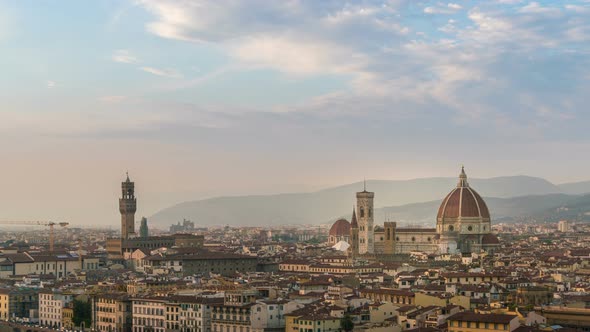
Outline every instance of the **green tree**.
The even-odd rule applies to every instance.
[[[74,300],[73,305],[73,314],[74,312],[73,322],[75,326],[81,326],[83,321],[86,328],[91,326],[91,320],[92,316],[91,311],[91,305],[90,301]]]
[[[343,331],[348,332],[353,330],[354,328],[354,323],[350,315],[348,314],[345,315],[345,316],[341,318],[340,323],[340,329]]]

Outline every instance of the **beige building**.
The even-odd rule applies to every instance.
[[[376,302],[388,302],[394,305],[398,306],[415,305],[415,293],[406,290],[392,289],[388,289],[383,288],[379,289],[364,289],[360,290],[360,296],[370,299]]]
[[[104,332],[132,332],[132,303],[129,297],[126,293],[113,293],[109,294],[105,293],[92,297],[92,328],[97,331]]]
[[[470,311],[465,311],[453,315],[448,318],[448,332],[493,332],[504,331],[511,332],[517,329],[520,325],[518,316],[505,314],[487,314],[477,313]]]
[[[67,330],[71,330],[75,328],[74,321],[73,322],[74,316],[74,311],[72,303],[66,307],[62,308],[62,327]]]
[[[340,310],[333,311],[322,303],[319,303],[320,308],[313,306],[308,306],[294,311],[285,315],[285,331],[300,332],[335,332],[340,330],[340,320],[342,311]]]
[[[168,301],[167,297],[140,297],[132,299],[132,310],[133,332],[162,332],[166,331],[166,309]]]
[[[221,297],[203,297],[183,296],[169,296],[170,301],[166,307],[166,319],[167,332],[211,332],[211,317],[212,305],[220,305],[225,300]]]
[[[212,332],[250,332],[251,328],[251,308],[255,305],[257,292],[255,291],[243,290],[245,291],[229,291],[224,294],[224,304],[216,304],[212,305],[212,318],[211,322],[212,326]]]
[[[431,295],[419,292],[415,293],[415,304],[419,306],[426,306],[433,305],[441,307],[446,307],[449,305],[457,305],[467,309],[470,308],[470,297],[467,296],[446,294],[436,295]]]
[[[24,276],[34,274],[52,274],[58,278],[62,278],[66,277],[70,274],[81,269],[86,270],[95,270],[99,268],[99,257],[84,256],[81,260],[78,256],[69,254],[31,254],[25,253],[0,254],[0,277],[7,278],[13,276]]]

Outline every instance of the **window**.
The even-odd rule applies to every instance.
[[[360,217],[363,218],[364,216],[364,208],[361,207],[360,210]]]
[[[448,228],[449,231],[454,231],[454,226],[453,225],[449,225]]]
[[[473,227],[472,226],[468,226],[468,231],[472,231],[473,229]]]

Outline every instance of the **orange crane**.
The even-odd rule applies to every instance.
[[[68,226],[69,224],[68,222],[64,222],[42,221],[0,221],[0,224],[24,225],[36,225],[49,226],[50,230],[49,241],[49,248],[50,252],[54,252],[54,225],[58,225],[62,227]]]

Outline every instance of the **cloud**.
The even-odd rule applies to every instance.
[[[276,105],[266,110],[271,111],[300,113],[304,116],[319,113],[338,118],[338,113],[376,114],[380,112],[393,113],[407,119],[425,114],[440,114],[449,125],[493,128],[514,135],[541,135],[530,123],[545,124],[548,112],[539,112],[539,106],[521,102],[523,94],[534,96],[550,110],[559,109],[559,104],[580,105],[580,98],[572,95],[575,84],[590,74],[579,54],[588,53],[588,14],[579,8],[542,5],[533,1],[520,6],[519,1],[428,2],[423,6],[424,17],[415,16],[415,3],[410,1],[371,1],[344,3],[340,1],[291,1],[269,2],[260,0],[242,1],[194,1],[138,0],[137,4],[151,14],[145,30],[159,37],[193,43],[203,43],[224,53],[229,59],[229,64],[199,78],[178,80],[178,87],[187,88],[207,82],[211,77],[267,69],[297,78],[319,75],[333,75],[346,83],[345,87],[294,105]],[[442,26],[431,28],[434,14],[455,15]],[[553,77],[574,77],[565,86]],[[554,121],[566,121],[562,118],[554,117]],[[585,89],[583,83],[574,89]]]
[[[521,13],[540,14],[558,14],[562,11],[558,8],[554,7],[546,7],[541,5],[537,2],[530,2],[530,3],[524,6],[519,10]]]
[[[57,83],[54,81],[48,80],[46,83],[46,85],[48,89],[52,89],[52,88],[56,87]]]
[[[453,14],[457,12],[459,10],[463,8],[461,5],[454,3],[448,3],[446,6],[442,4],[439,4],[435,6],[428,6],[423,9],[424,13],[429,14]]]
[[[139,67],[140,70],[154,75],[171,78],[179,78],[183,76],[174,70],[166,69],[162,69],[151,67]]]
[[[245,39],[231,48],[231,54],[243,64],[254,66],[269,67],[286,73],[295,74],[342,73],[352,73],[362,68],[365,61],[363,54],[355,54],[354,51],[340,45],[317,41],[310,41],[303,43],[286,38],[278,37],[265,36]]]
[[[131,64],[138,63],[139,61],[136,57],[131,54],[128,50],[118,50],[113,53],[111,59],[116,62]]]

